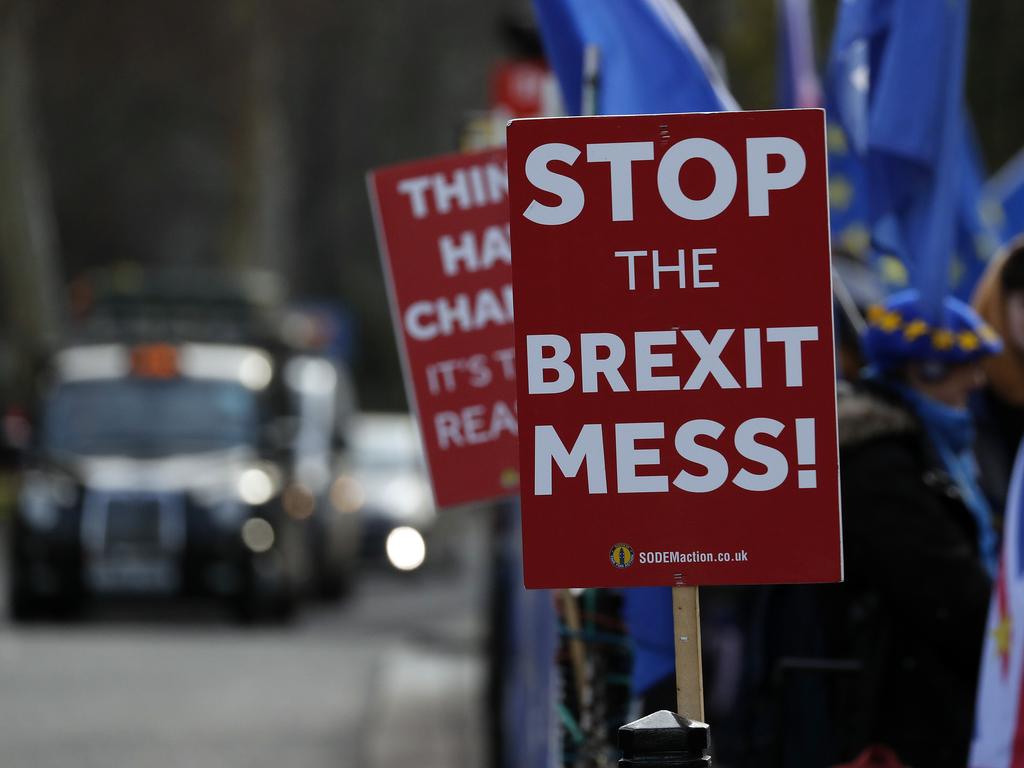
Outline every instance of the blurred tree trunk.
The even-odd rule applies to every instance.
[[[55,339],[60,321],[62,297],[57,271],[55,222],[50,194],[36,137],[32,104],[32,76],[27,43],[33,0],[0,0],[0,300],[0,320],[12,344],[28,352],[37,351]]]
[[[233,268],[253,267],[265,269],[285,277],[292,245],[290,226],[291,177],[288,159],[286,122],[281,96],[281,68],[279,42],[276,38],[272,0],[235,0],[231,9],[232,35],[239,47],[238,68],[235,73],[239,97],[233,134],[232,166],[234,173],[233,203],[226,252],[226,265]]]

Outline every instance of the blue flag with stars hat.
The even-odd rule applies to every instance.
[[[954,297],[945,297],[938,313],[930,316],[925,313],[919,293],[913,288],[890,295],[885,303],[871,306],[867,312],[867,330],[864,336],[864,349],[866,357],[877,370],[884,372],[896,369],[912,360],[930,360],[953,366],[1001,352],[1003,346],[998,335],[970,306]]]

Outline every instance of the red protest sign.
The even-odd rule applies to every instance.
[[[511,122],[507,133],[516,315],[515,327],[525,579],[527,587],[686,585],[834,581],[842,578],[824,118],[820,109],[764,112],[526,120]]]
[[[442,506],[493,498],[513,491],[517,487],[514,370],[512,343],[512,298],[505,155],[502,149],[476,153],[453,155],[375,170],[368,177],[394,322],[403,362],[407,392],[417,411],[436,500]]]

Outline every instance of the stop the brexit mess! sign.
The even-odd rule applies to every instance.
[[[515,331],[525,578],[527,587],[685,585],[838,581],[842,574],[824,116],[821,110],[519,120],[508,127],[509,198],[516,306]]]
[[[490,150],[478,153],[453,155],[371,171],[369,182],[395,326],[402,355],[407,391],[417,411],[436,500],[442,506],[488,499],[514,492],[518,484],[512,322],[513,318],[505,150]]]

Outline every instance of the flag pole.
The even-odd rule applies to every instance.
[[[859,337],[867,331],[866,322],[841,274],[833,267],[831,271],[833,292],[841,310]]]
[[[598,99],[600,72],[600,48],[595,44],[589,44],[584,47],[582,80],[581,107],[581,115],[586,116],[596,115],[598,110]]]

